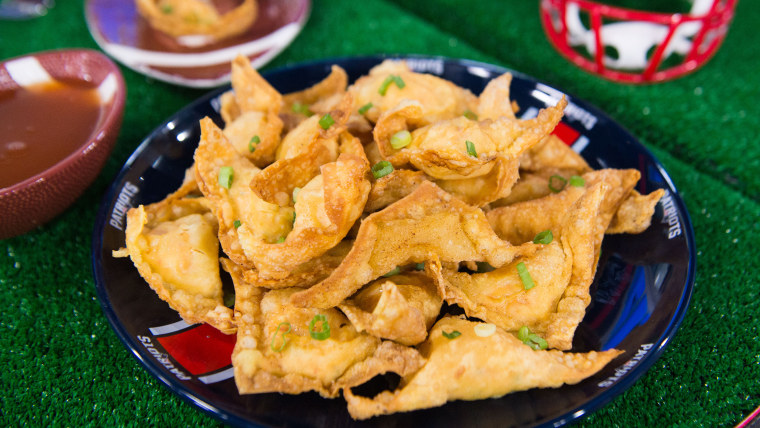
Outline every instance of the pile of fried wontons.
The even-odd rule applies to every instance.
[[[385,61],[349,86],[346,72],[335,65],[327,78],[303,91],[283,95],[273,88],[241,56],[232,62],[232,90],[220,96],[222,128],[209,118],[202,119],[200,141],[182,187],[159,202],[129,210],[125,247],[114,256],[130,257],[148,285],[189,323],[207,323],[238,338],[231,358],[240,394],[275,392],[294,394],[312,390],[329,399],[342,393],[352,417],[357,419],[442,405],[449,400],[476,400],[533,388],[577,383],[599,371],[622,351],[570,353],[574,332],[584,316],[604,234],[640,232],[648,227],[662,189],[644,196],[633,189],[640,177],[638,170],[592,169],[579,155],[550,133],[564,114],[565,98],[528,121],[515,118],[516,105],[510,101],[510,73],[493,79],[479,96],[436,76],[414,72],[402,61]],[[401,376],[399,387],[370,397],[358,395],[355,388],[386,372]],[[225,304],[220,266],[234,282],[234,309]]]

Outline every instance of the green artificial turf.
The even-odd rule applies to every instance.
[[[760,209],[760,110],[754,102],[760,83],[756,26],[760,24],[760,3],[740,0],[735,21],[721,50],[705,67],[690,75],[670,82],[639,87],[606,81],[572,66],[551,47],[540,26],[537,1],[515,0],[463,2],[453,1],[315,0],[308,23],[295,42],[263,69],[323,58],[382,53],[416,53],[475,59],[513,68],[572,93],[601,108],[640,139],[664,163],[686,203],[693,223],[698,253],[696,282],[690,307],[680,329],[660,359],[630,389],[578,424],[582,426],[734,426],[760,404],[760,340],[758,333]],[[216,426],[220,423],[180,399],[147,373],[117,339],[99,307],[91,271],[90,248],[95,214],[108,185],[140,141],[166,118],[207,91],[167,85],[122,67],[129,90],[123,126],[114,152],[100,176],[72,207],[50,223],[25,235],[0,241],[0,384],[4,389],[1,399],[0,426]],[[78,47],[98,49],[85,26],[83,1],[59,1],[46,17],[24,22],[0,22],[0,60],[39,50]]]

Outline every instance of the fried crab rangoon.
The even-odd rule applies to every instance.
[[[131,209],[127,212],[126,247],[113,253],[115,257],[130,257],[142,277],[187,323],[205,322],[228,334],[238,332],[231,360],[240,394],[275,392],[294,394],[313,391],[328,399],[343,394],[355,419],[442,405],[448,400],[476,400],[528,389],[576,383],[598,372],[622,351],[570,353],[577,328],[587,312],[603,237],[612,233],[640,233],[648,227],[663,189],[642,195],[634,189],[641,175],[637,170],[592,169],[585,160],[552,133],[568,102],[563,98],[528,120],[516,119],[509,72],[491,80],[479,96],[438,77],[412,71],[404,61],[385,61],[350,85],[346,71],[335,65],[324,79],[304,90],[281,95],[241,55],[232,62],[232,89],[219,97],[220,120],[200,119],[201,139],[181,187],[161,201]],[[400,386],[365,397],[358,390],[375,386],[377,376],[390,373],[400,376]],[[225,304],[223,282],[229,275],[234,286],[234,309]]]
[[[294,294],[291,301],[298,306],[322,308],[334,307],[367,283],[405,264],[439,260],[443,262],[477,261],[486,262],[493,266],[500,266],[512,260],[515,256],[535,251],[534,244],[528,243],[518,247],[500,239],[493,233],[481,210],[470,206],[455,198],[430,182],[424,182],[412,193],[395,203],[367,217],[362,221],[353,247],[342,263],[323,281],[307,289]]]
[[[289,297],[297,289],[266,290],[246,284],[240,277],[233,276],[236,293],[235,316],[238,327],[238,337],[232,356],[236,382],[240,393],[282,392],[294,394],[309,391],[315,391],[327,398],[335,397],[341,389],[358,385],[367,381],[376,375],[391,371],[403,375],[416,371],[425,362],[416,350],[363,333],[357,332],[348,320],[336,309],[297,308],[289,304]]]
[[[177,193],[163,201],[129,210],[126,231],[126,249],[116,252],[115,256],[130,257],[142,276],[161,299],[170,304],[187,323],[206,322],[227,334],[234,333],[236,328],[232,318],[232,310],[224,306],[222,281],[220,277],[218,259],[218,241],[216,235],[217,223],[208,206],[208,202],[202,198],[184,198],[184,186]]]
[[[220,12],[213,3],[206,0],[135,0],[138,12],[147,20],[150,26],[174,38],[181,44],[189,46],[201,46],[239,35],[249,29],[256,19],[258,12],[258,5],[256,0],[242,0],[239,5],[228,11]]]
[[[356,419],[366,419],[373,416],[439,406],[450,400],[474,400],[502,396],[509,393],[534,388],[557,388],[564,384],[574,384],[594,374],[622,352],[615,350],[572,354],[554,350],[533,350],[513,335],[498,328],[494,329],[490,335],[483,337],[491,329],[478,327],[484,324],[448,316],[438,321],[431,331],[428,340],[419,346],[420,353],[428,360],[420,370],[402,378],[399,388],[393,392],[385,391],[372,398],[355,395],[349,387],[343,390],[350,414]],[[444,334],[452,335],[455,331],[459,334],[450,339]]]
[[[561,222],[552,228],[559,236],[532,255],[517,258],[511,263],[489,272],[473,274],[443,270],[442,279],[446,302],[460,305],[468,316],[479,318],[515,333],[524,326],[543,337],[553,349],[570,350],[575,329],[585,314],[585,310],[591,300],[589,289],[596,269],[595,232],[604,234],[595,227],[604,189],[602,184],[598,184],[586,191]],[[529,274],[530,282],[527,286],[522,269]]]

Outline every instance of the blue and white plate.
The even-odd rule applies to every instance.
[[[102,202],[94,231],[92,255],[97,292],[105,314],[120,339],[148,371],[177,394],[204,411],[232,425],[285,426],[510,426],[561,425],[578,419],[608,403],[638,380],[661,354],[683,319],[693,289],[695,270],[695,243],[688,213],[665,169],[637,139],[598,109],[571,95],[564,119],[554,132],[584,157],[593,168],[636,168],[643,174],[636,190],[644,194],[660,188],[666,189],[648,229],[639,235],[606,235],[587,313],[576,333],[573,351],[622,349],[626,352],[596,375],[577,384],[554,389],[537,389],[488,400],[451,402],[437,408],[379,417],[358,423],[350,419],[343,399],[325,400],[314,392],[294,396],[277,394],[238,395],[229,361],[235,339],[204,325],[188,325],[156,295],[141,278],[129,259],[112,258],[111,252],[124,246],[125,211],[130,207],[159,201],[179,186],[200,138],[199,120],[207,115],[221,124],[218,99],[227,86],[206,95],[175,114],[149,135],[126,163]],[[323,79],[333,63],[342,66],[353,80],[386,58],[375,56],[327,60],[288,67],[265,73],[265,78],[282,93],[303,89]],[[479,94],[490,79],[509,70],[493,65],[463,60],[407,55],[408,63],[417,71],[435,74]],[[522,117],[528,117],[547,105],[553,105],[563,92],[515,71],[510,96],[518,103]]]

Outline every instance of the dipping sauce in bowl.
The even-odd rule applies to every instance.
[[[46,170],[70,154],[87,140],[95,129],[102,111],[99,95],[95,87],[74,81],[70,82],[50,81],[4,93],[0,98],[0,156],[0,188],[11,186]]]
[[[126,89],[120,70],[113,62],[100,52],[84,49],[73,49],[42,52],[0,62],[0,240],[22,234],[52,219],[74,202],[99,174],[114,145],[120,129],[124,108]]]

